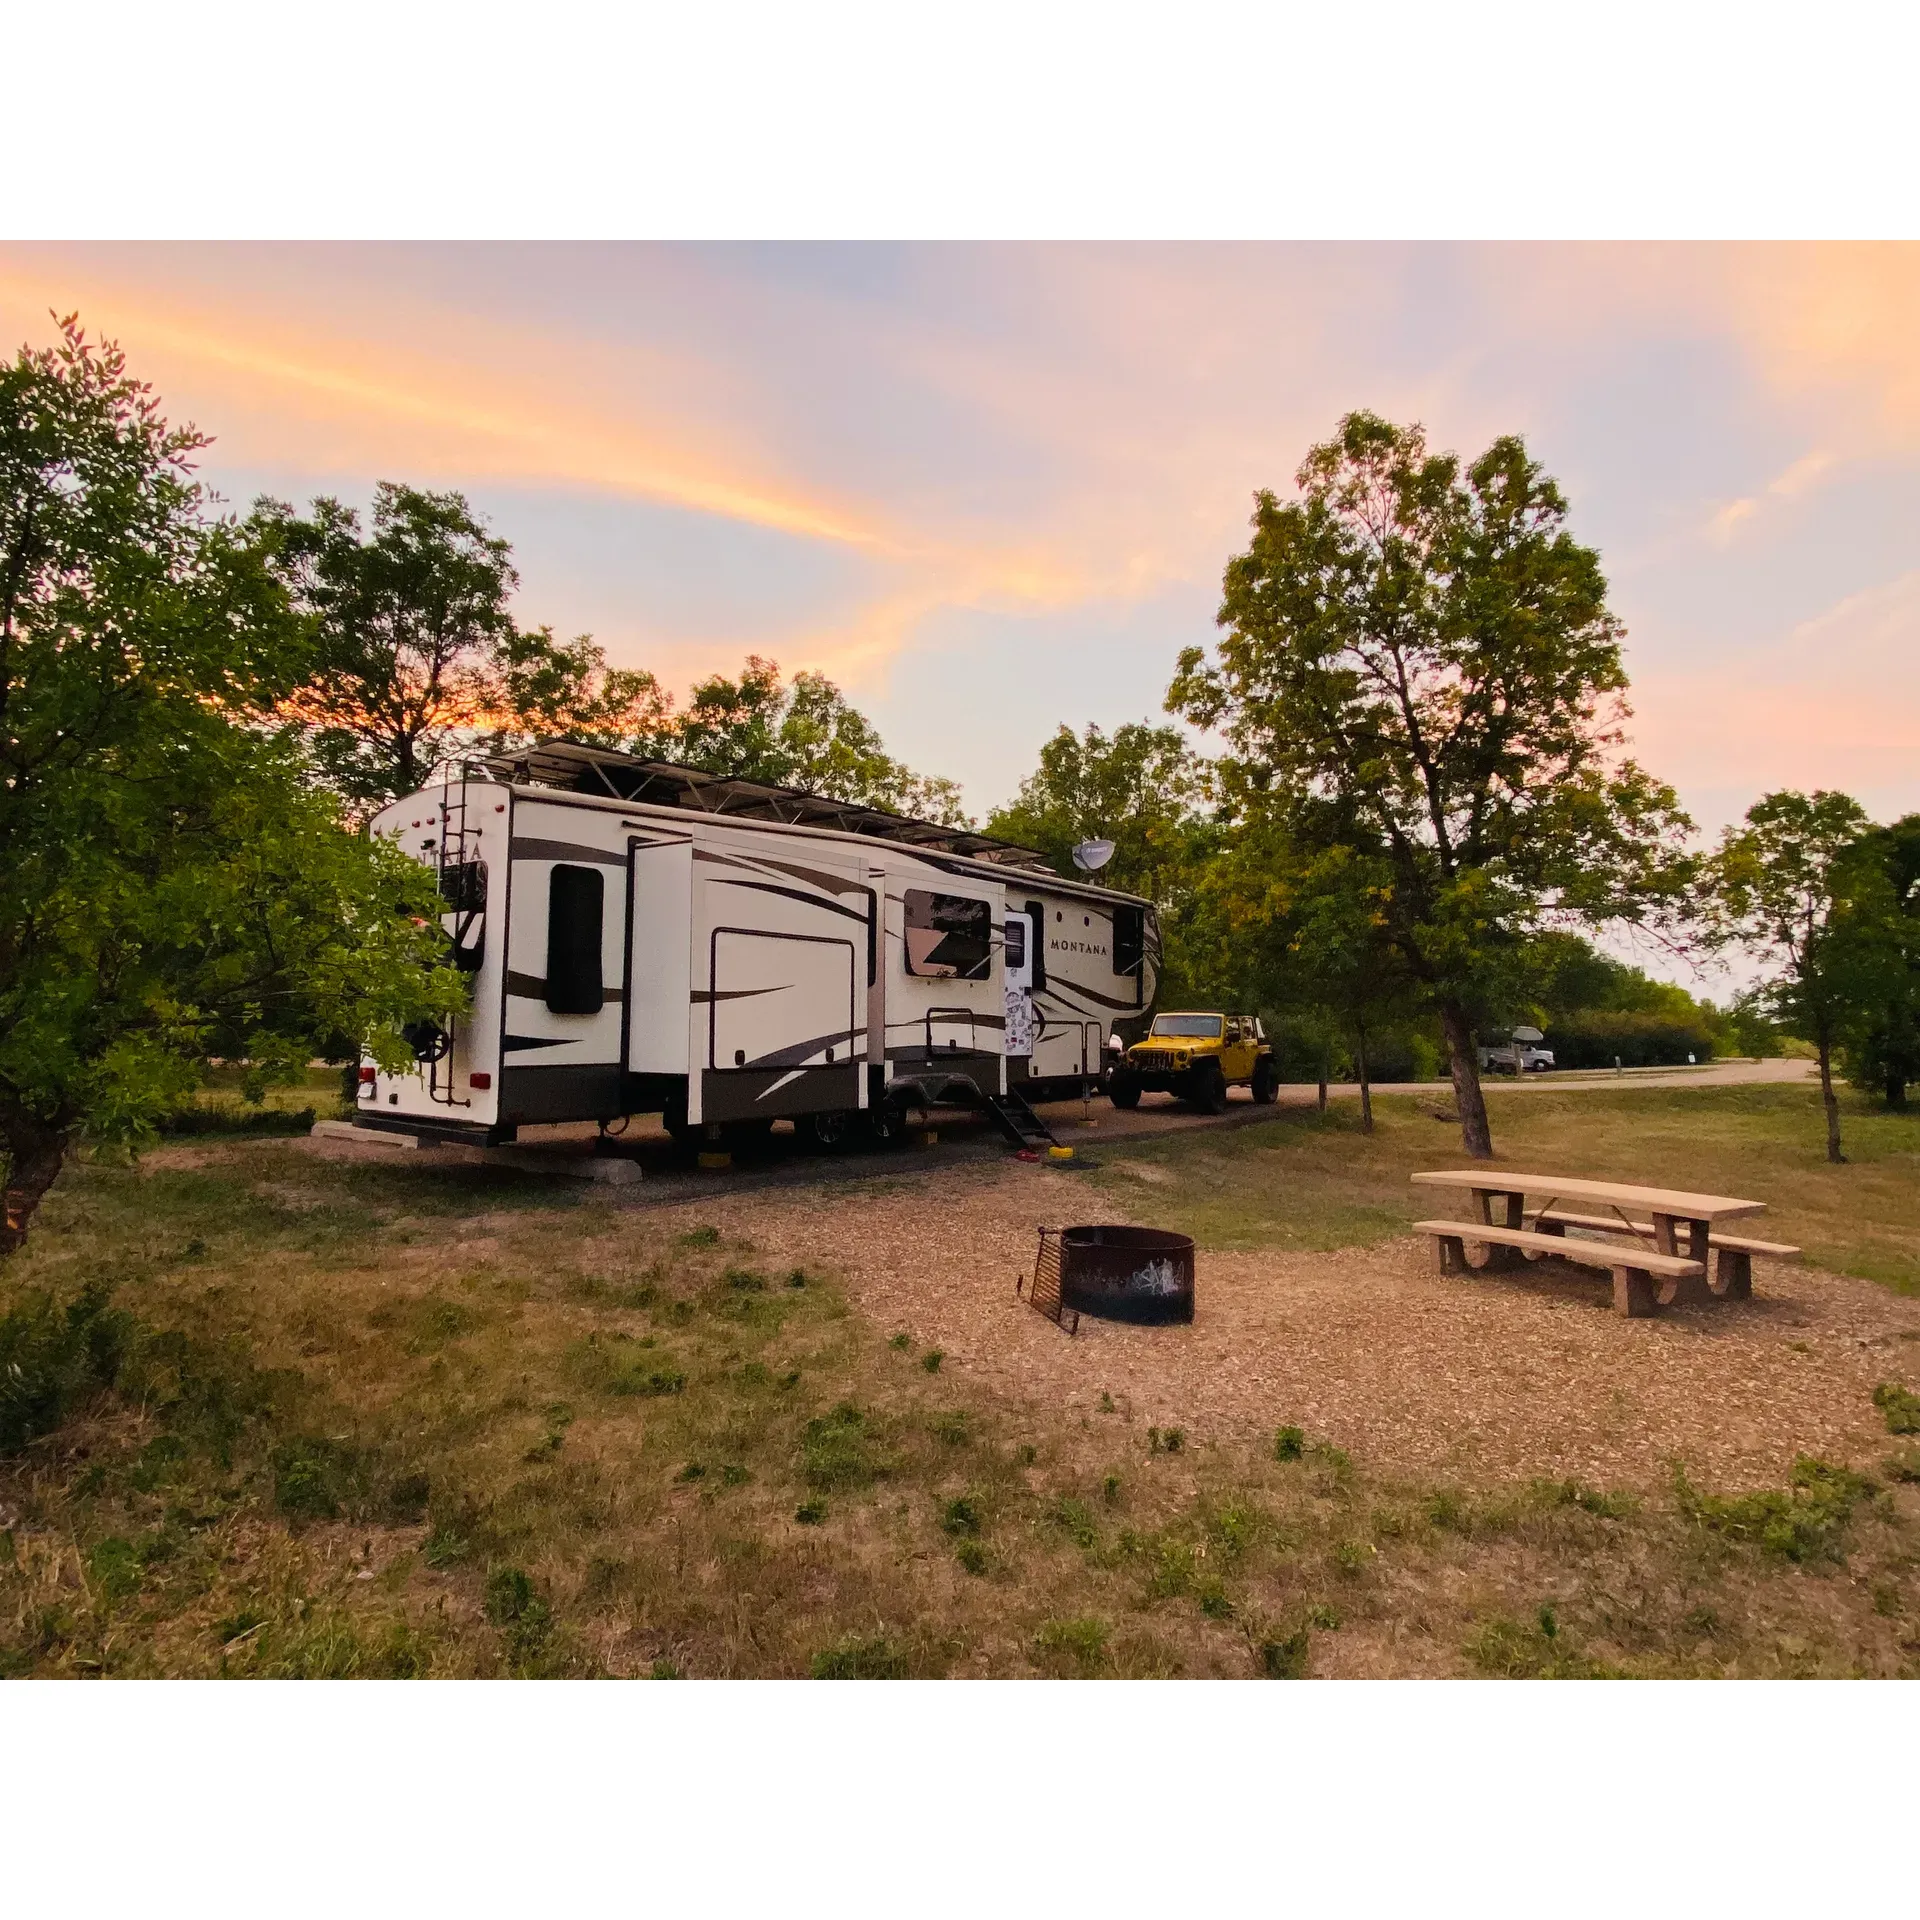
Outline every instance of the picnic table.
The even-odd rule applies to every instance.
[[[1416,1227],[1437,1239],[1443,1272],[1464,1269],[1466,1241],[1486,1245],[1488,1268],[1512,1270],[1529,1257],[1553,1256],[1613,1270],[1616,1310],[1636,1318],[1678,1301],[1750,1296],[1752,1256],[1792,1257],[1797,1248],[1725,1234],[1723,1223],[1765,1212],[1765,1203],[1731,1197],[1554,1174],[1516,1173],[1486,1167],[1414,1173],[1412,1183],[1466,1191],[1473,1196],[1476,1221],[1423,1221]],[[1653,1243],[1653,1251],[1567,1240],[1567,1227]],[[1571,1212],[1567,1203],[1584,1203],[1611,1210],[1604,1213]],[[1532,1229],[1527,1228],[1529,1196],[1535,1197]],[[1645,1223],[1629,1217],[1628,1209],[1651,1216]]]

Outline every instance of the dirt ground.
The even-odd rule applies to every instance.
[[[1677,1459],[1700,1484],[1730,1489],[1781,1482],[1797,1453],[1870,1458],[1886,1441],[1869,1397],[1876,1382],[1911,1370],[1920,1306],[1871,1284],[1789,1264],[1755,1261],[1754,1300],[1674,1309],[1651,1321],[1616,1317],[1605,1274],[1538,1269],[1517,1275],[1442,1277],[1424,1238],[1325,1253],[1201,1252],[1194,1325],[1145,1329],[1087,1319],[1070,1338],[1016,1296],[1015,1276],[1031,1272],[1037,1226],[1114,1218],[1114,1205],[1052,1168],[1003,1162],[945,1167],[938,1182],[886,1178],[836,1186],[830,1205],[816,1188],[736,1193],[726,1204],[727,1224],[778,1259],[833,1264],[876,1326],[945,1350],[949,1366],[994,1398],[1091,1415],[1105,1391],[1136,1421],[1184,1427],[1191,1443],[1252,1439],[1290,1423],[1353,1451],[1379,1470],[1484,1484],[1544,1474],[1630,1488],[1664,1482]],[[1140,1164],[1137,1220],[1151,1220],[1155,1166]],[[714,1215],[716,1194],[668,1210],[694,1224]]]

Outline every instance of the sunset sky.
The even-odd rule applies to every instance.
[[[0,246],[0,317],[7,345],[50,338],[54,308],[120,340],[168,408],[216,436],[203,473],[233,503],[328,492],[362,503],[382,477],[463,489],[516,549],[524,621],[595,634],[618,663],[649,666],[678,689],[754,650],[837,678],[914,766],[960,779],[977,814],[1011,793],[1053,726],[1155,717],[1178,649],[1210,638],[1223,561],[1243,543],[1254,488],[1286,490],[1305,447],[1356,405],[1424,423],[1435,443],[1469,453],[1515,429],[1570,492],[1576,533],[1599,547],[1629,636],[1637,753],[1713,828],[1772,785],[1842,785],[1880,817],[1920,807],[1920,255],[1913,246],[1250,245],[802,246]]]

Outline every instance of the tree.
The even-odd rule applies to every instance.
[[[684,710],[632,744],[630,749],[728,776],[793,787],[848,802],[914,815],[947,825],[970,827],[958,786],[949,780],[919,775],[886,753],[878,731],[824,675],[802,670],[786,685],[776,662],[750,654],[737,681],[716,674],[695,687]]]
[[[1892,1110],[1905,1111],[1909,1085],[1920,1078],[1920,813],[1867,833],[1857,850],[1839,927],[1862,984],[1862,996],[1847,1016],[1843,1043],[1849,1077],[1857,1086],[1880,1093]]]
[[[509,605],[518,580],[507,541],[490,533],[462,495],[381,482],[366,535],[356,512],[333,498],[317,498],[304,519],[285,503],[263,498],[256,506],[250,528],[313,631],[311,676],[282,703],[283,716],[299,725],[325,780],[361,815],[428,783],[447,759],[482,746],[502,752],[555,733],[604,746],[659,727],[670,705],[650,673],[610,668],[590,636],[557,643],[548,627],[521,632]]]
[[[1688,824],[1672,792],[1620,755],[1626,679],[1598,555],[1571,538],[1564,495],[1514,436],[1501,437],[1470,465],[1428,450],[1423,431],[1355,412],[1298,469],[1298,500],[1257,495],[1251,547],[1226,566],[1216,659],[1189,648],[1168,694],[1169,709],[1225,735],[1229,750],[1220,768],[1228,802],[1244,816],[1277,811],[1301,848],[1378,847],[1391,877],[1379,901],[1386,935],[1442,1022],[1466,1151],[1485,1158],[1493,1148],[1477,1066],[1474,1013],[1505,990],[1526,937],[1542,924],[1649,918],[1678,899],[1687,871],[1680,852]]]
[[[1843,933],[1848,893],[1860,876],[1859,850],[1870,823],[1859,803],[1843,793],[1780,791],[1763,796],[1746,814],[1744,827],[1727,829],[1709,872],[1715,939],[1743,946],[1767,972],[1761,987],[1774,1015],[1817,1049],[1828,1162],[1843,1163],[1838,1105],[1832,1077],[1832,1054],[1864,984],[1862,967],[1872,965],[1856,928]]]
[[[209,520],[190,465],[203,437],[168,425],[115,346],[91,344],[70,317],[55,348],[22,351],[0,374],[0,873],[0,1165],[5,1166],[0,1256],[23,1244],[34,1212],[76,1142],[137,1142],[213,1056],[251,1061],[255,1083],[300,1069],[318,1046],[363,1043],[396,1066],[406,1057],[400,1024],[451,1006],[463,989],[442,955],[432,877],[395,852],[346,834],[285,740],[263,730],[262,718],[305,669],[302,631],[255,545],[230,521]]]

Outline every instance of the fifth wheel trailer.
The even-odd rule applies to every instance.
[[[1138,897],[1053,875],[1036,853],[985,836],[787,789],[553,740],[516,757],[480,762],[381,810],[371,828],[437,871],[453,958],[471,977],[471,1006],[451,1026],[410,1029],[417,1065],[401,1074],[361,1065],[357,1124],[427,1137],[501,1144],[523,1125],[659,1112],[677,1138],[763,1128],[784,1117],[828,1143],[857,1123],[885,1135],[912,1109],[1077,1090],[1101,1073],[1112,1033],[1130,1033],[1151,1014],[1160,965],[1155,909]]]

